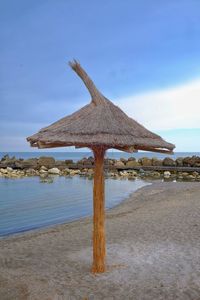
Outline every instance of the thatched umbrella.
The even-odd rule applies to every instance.
[[[92,272],[97,273],[105,272],[105,235],[104,222],[105,218],[104,191],[104,175],[103,168],[105,151],[110,148],[114,148],[128,152],[137,152],[138,149],[150,151],[166,153],[171,153],[175,146],[165,141],[159,136],[151,132],[134,120],[130,118],[119,108],[101,94],[87,74],[77,61],[74,61],[69,63],[72,68],[83,81],[87,88],[91,96],[91,102],[79,110],[69,116],[63,118],[47,127],[43,128],[37,133],[27,138],[32,147],[47,148],[71,146],[79,147],[88,147],[93,151],[95,161],[94,176],[93,199],[93,207],[94,211],[93,220],[94,225],[93,232],[93,261]]]

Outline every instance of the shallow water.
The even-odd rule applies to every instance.
[[[92,215],[92,197],[93,181],[89,179],[77,176],[71,177],[65,177],[53,176],[53,183],[42,183],[39,177],[30,177],[19,179],[12,179],[0,178],[0,237],[7,235],[29,230],[56,224],[67,222],[78,219],[85,216]],[[108,178],[110,179],[106,179],[105,189],[106,201],[106,208],[111,208],[118,204],[130,194],[139,188],[148,184],[148,183],[141,180],[117,180]]]

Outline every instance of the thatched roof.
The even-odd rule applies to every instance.
[[[79,110],[72,114],[63,118],[47,127],[43,128],[37,133],[27,138],[27,139],[33,147],[44,148],[48,148],[68,146],[85,147],[91,148],[95,146],[100,146],[107,148],[114,148],[130,152],[137,151],[138,149],[159,152],[171,152],[175,146],[172,144],[165,141],[159,136],[153,133],[125,114],[120,108],[116,106],[99,92],[92,81],[77,61],[70,62],[70,65],[75,72],[80,76],[87,88],[91,96],[91,102]]]

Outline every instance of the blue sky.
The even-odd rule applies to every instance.
[[[33,151],[26,141],[25,137],[35,133],[41,128],[72,112],[89,102],[90,98],[85,88],[77,76],[68,67],[67,62],[74,58],[78,59],[105,96],[121,107],[132,117],[177,146],[177,151],[200,151],[200,103],[200,0],[170,0],[166,1],[154,0],[149,1],[143,0],[127,1],[105,0],[101,1],[61,0],[57,1],[21,0],[0,0],[0,151]]]

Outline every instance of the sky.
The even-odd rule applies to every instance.
[[[200,152],[200,19],[200,0],[170,0],[166,1],[154,0],[128,0],[124,1],[108,0],[58,0],[17,0],[0,0],[0,151],[35,151],[26,141],[26,137],[36,133],[40,128],[44,127],[82,107],[90,101],[90,97],[86,89],[78,77],[68,66],[68,61],[74,58],[78,59],[101,91],[105,96],[123,109],[128,115],[176,146],[176,151],[189,151]],[[61,151],[72,151],[72,148],[61,148]]]

